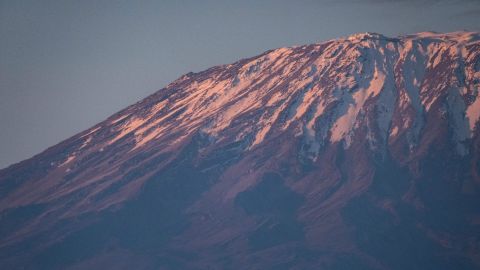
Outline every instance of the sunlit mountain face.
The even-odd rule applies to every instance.
[[[480,269],[480,96],[480,33],[455,32],[446,34],[426,33],[390,38],[374,33],[364,33],[316,44],[271,50],[255,57],[183,76],[144,100],[130,106],[91,128],[64,141],[29,159],[0,171],[0,269],[331,269],[335,270],[476,269]]]

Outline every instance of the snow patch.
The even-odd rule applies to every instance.
[[[480,118],[480,99],[478,94],[478,92],[474,102],[466,109],[466,116],[469,122],[470,133],[470,137],[472,136],[475,129]]]
[[[146,119],[136,118],[134,118],[121,127],[120,133],[106,144],[110,145],[114,143],[128,134],[132,132],[136,129],[142,125],[146,122]]]
[[[356,91],[352,96],[354,102],[350,104],[345,114],[338,118],[331,129],[331,134],[330,141],[333,143],[337,142],[345,138],[347,147],[351,144],[351,137],[355,124],[358,114],[362,110],[365,103],[367,99],[377,96],[380,92],[385,82],[385,74],[379,71],[377,67],[375,67],[374,78],[370,82],[369,87]]]
[[[74,160],[75,160],[76,156],[73,154],[69,156],[68,156],[66,160],[59,165],[58,167],[63,167],[70,163]]]

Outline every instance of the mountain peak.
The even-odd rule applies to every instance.
[[[350,35],[347,39],[350,40],[362,41],[367,40],[390,40],[392,39],[381,34],[373,32],[365,32],[363,33],[358,33]]]

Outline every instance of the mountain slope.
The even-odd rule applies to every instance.
[[[478,269],[480,265],[480,176],[478,121],[480,117],[480,34],[467,32],[445,34],[425,33],[392,38],[373,33],[358,34],[317,44],[272,50],[252,58],[194,73],[186,74],[151,96],[117,113],[101,123],[27,160],[0,171],[0,267],[8,269],[417,269]]]

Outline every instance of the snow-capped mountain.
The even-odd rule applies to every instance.
[[[252,58],[184,75],[161,90],[89,129],[50,148],[36,156],[0,171],[0,269],[480,269],[480,95],[480,34],[471,32],[440,34],[427,32],[393,38],[374,33],[364,33],[316,44],[271,50]]]

